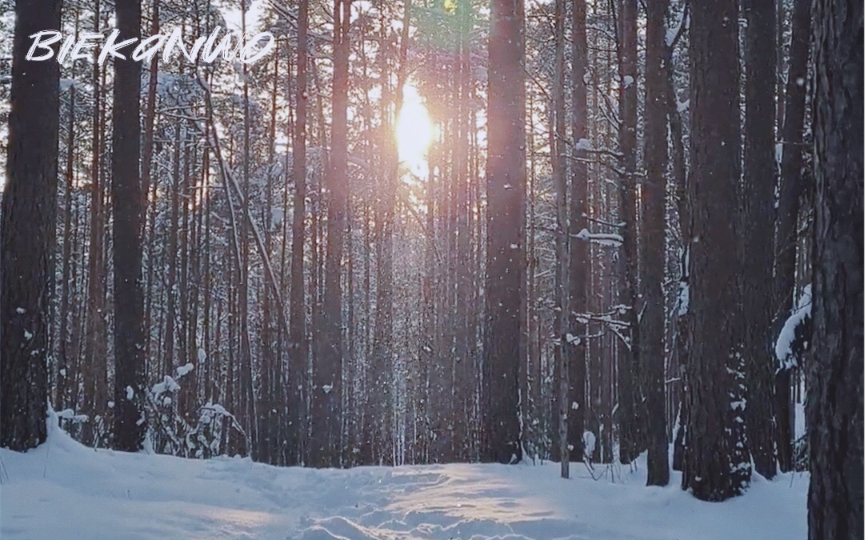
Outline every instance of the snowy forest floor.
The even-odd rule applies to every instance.
[[[805,539],[807,474],[783,475],[770,482],[756,475],[746,495],[723,503],[700,502],[679,488],[680,476],[675,471],[669,487],[647,489],[644,458],[635,466],[596,467],[595,475],[606,472],[602,479],[593,480],[584,464],[573,463],[571,481],[558,478],[558,464],[489,465],[463,464],[323,470],[273,467],[238,458],[191,460],[159,455],[131,454],[86,448],[55,427],[44,445],[23,455],[0,448],[0,538],[11,539],[118,538],[201,539],[234,538],[323,540],[482,539],[640,539]]]

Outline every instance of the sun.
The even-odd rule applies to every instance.
[[[400,163],[418,176],[425,177],[428,169],[427,164],[427,152],[436,134],[436,128],[423,104],[417,89],[408,83],[404,88],[403,95],[403,103],[397,118],[395,133]]]

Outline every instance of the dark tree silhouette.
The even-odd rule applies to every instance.
[[[745,33],[745,103],[746,107],[743,188],[741,203],[741,222],[739,234],[743,271],[742,311],[745,331],[743,349],[746,364],[747,396],[746,418],[749,446],[756,471],[768,479],[774,477],[776,472],[773,406],[774,360],[769,348],[771,323],[771,288],[772,284],[774,193],[776,172],[774,144],[776,44],[775,31],[775,0],[746,0],[745,12],[748,22]]]
[[[863,379],[863,240],[863,65],[863,3],[840,0],[818,0],[814,4],[815,85],[813,107],[813,125],[816,179],[813,296],[814,353],[809,372],[807,406],[810,449],[811,479],[808,498],[809,539],[861,539],[863,535]]]
[[[481,452],[483,460],[505,463],[520,461],[522,457],[519,418],[519,387],[521,324],[522,311],[520,303],[525,263],[523,235],[525,207],[525,168],[524,5],[522,0],[492,0],[489,46],[489,98],[487,185],[488,214],[487,233],[486,315],[484,362],[485,439]]]
[[[643,189],[644,208],[642,234],[644,247],[641,251],[643,275],[643,301],[645,309],[640,320],[640,357],[644,365],[647,407],[648,485],[667,485],[669,478],[667,424],[665,411],[664,342],[664,306],[663,289],[665,258],[665,215],[666,189],[665,174],[667,163],[667,115],[664,55],[665,39],[665,17],[668,5],[668,0],[648,0],[647,5],[646,52],[645,148],[646,180]]]
[[[60,27],[60,0],[15,0],[16,23],[14,32],[6,183],[2,204],[2,221],[0,233],[0,446],[20,451],[35,447],[45,441],[48,392],[49,318],[49,295],[52,287],[58,160],[59,106],[59,65],[54,61],[35,62],[26,60],[31,34]]]
[[[721,501],[741,493],[750,477],[750,467],[740,422],[743,403],[735,398],[741,395],[740,270],[737,258],[736,220],[730,219],[730,210],[736,207],[740,170],[739,82],[738,61],[738,6],[735,0],[716,2],[694,2],[691,6],[690,44],[691,64],[690,108],[691,112],[691,142],[689,196],[691,215],[689,268],[690,294],[685,418],[686,438],[682,485],[701,500]]]
[[[115,60],[114,103],[114,126],[112,159],[114,291],[115,407],[114,447],[119,450],[134,451],[141,449],[147,427],[144,421],[145,351],[142,269],[142,231],[141,222],[144,211],[144,195],[139,174],[140,138],[140,63],[128,58]],[[115,5],[117,28],[120,33],[118,41],[140,37],[141,0],[118,0]]]

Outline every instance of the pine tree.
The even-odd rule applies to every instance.
[[[517,462],[522,459],[519,418],[519,386],[521,323],[522,312],[520,302],[524,271],[525,169],[524,6],[522,0],[492,0],[489,46],[489,94],[487,189],[487,217],[486,320],[484,351],[484,393],[485,437],[481,453],[483,461]]]
[[[619,21],[620,113],[621,123],[619,128],[620,164],[621,168],[620,187],[623,242],[619,260],[623,270],[622,299],[627,305],[624,318],[630,329],[630,341],[626,348],[617,355],[617,372],[619,443],[619,455],[621,463],[629,463],[635,459],[641,450],[640,421],[639,390],[640,334],[638,296],[639,289],[637,228],[638,206],[636,177],[637,155],[637,4],[636,0],[622,0]]]
[[[114,449],[133,452],[141,449],[147,427],[144,411],[145,361],[144,313],[142,271],[142,255],[143,247],[141,222],[144,210],[144,198],[139,173],[140,141],[140,63],[129,58],[115,60],[112,171],[114,294],[115,410]],[[141,0],[118,0],[115,5],[117,28],[120,33],[118,40],[140,38]]]
[[[751,476],[740,418],[743,406],[741,399],[741,328],[739,320],[740,286],[740,266],[733,254],[737,253],[737,227],[728,215],[737,203],[737,188],[740,181],[739,77],[738,68],[738,6],[735,0],[709,3],[697,2],[691,5],[690,45],[691,49],[691,79],[690,83],[691,135],[689,198],[691,221],[689,264],[690,295],[685,419],[687,436],[682,485],[701,500],[721,501],[741,493]]]
[[[863,239],[863,82],[863,7],[861,3],[841,0],[818,0],[814,5],[815,88],[812,106],[816,181],[813,295],[814,349],[813,363],[809,368],[807,405],[811,474],[808,501],[809,538],[813,540],[863,538],[863,367]]]
[[[770,354],[771,300],[773,244],[774,192],[776,171],[774,145],[776,43],[775,32],[775,0],[746,0],[745,13],[748,22],[745,33],[745,53],[746,75],[745,88],[744,167],[739,237],[743,264],[743,280],[742,311],[745,331],[743,349],[747,378],[747,399],[746,416],[749,445],[756,471],[770,480],[776,472],[773,406],[774,362]]]
[[[664,51],[666,34],[664,21],[668,5],[668,0],[648,0],[647,5],[646,50],[645,146],[646,178],[642,188],[644,207],[642,234],[643,244],[641,266],[644,274],[643,301],[645,308],[640,320],[640,357],[644,364],[647,403],[648,485],[666,485],[669,480],[667,425],[665,407],[664,303],[663,284],[664,280],[666,232],[665,220],[667,150],[666,93]]]
[[[302,374],[307,371],[306,309],[304,282],[304,260],[307,177],[306,152],[308,95],[307,82],[307,71],[308,63],[307,50],[308,0],[300,0],[298,7],[298,31],[296,93],[295,103],[296,113],[292,151],[292,176],[294,183],[291,262],[289,360],[289,434],[288,465],[294,465],[300,461],[299,448],[302,422],[300,389],[304,387]]]
[[[327,202],[327,248],[326,252],[322,339],[322,350],[314,369],[312,446],[310,457],[315,466],[335,466],[339,465],[340,417],[341,375],[344,355],[342,333],[342,288],[341,284],[344,236],[346,231],[346,218],[348,195],[347,164],[347,105],[350,2],[344,0],[334,0],[334,31],[333,118],[331,134],[331,145],[327,178],[328,197]]]
[[[53,280],[53,253],[55,240],[56,195],[58,180],[59,99],[59,65],[54,61],[33,62],[25,59],[31,43],[28,36],[45,29],[60,29],[60,0],[15,0],[16,21],[14,30],[6,184],[3,194],[0,239],[0,446],[23,452],[45,442],[48,393],[49,319],[49,298]]]
[[[583,436],[586,399],[586,354],[587,326],[585,316],[587,309],[587,283],[590,272],[588,242],[578,237],[579,233],[588,226],[588,178],[586,144],[588,136],[587,123],[587,99],[588,51],[586,29],[586,6],[584,0],[574,0],[572,7],[572,137],[574,145],[574,158],[571,170],[569,230],[569,266],[568,270],[569,322],[570,339],[565,338],[569,371],[569,391],[570,409],[568,413],[568,440],[573,455],[582,462],[584,451]]]

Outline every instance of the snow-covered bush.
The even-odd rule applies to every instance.
[[[237,430],[244,441],[248,438],[234,416],[222,406],[211,401],[199,406],[180,407],[182,387],[180,381],[195,370],[192,362],[185,365],[178,367],[174,377],[166,375],[161,382],[155,384],[147,390],[146,404],[148,421],[148,438],[150,446],[155,452],[191,458],[207,458],[224,453],[228,435],[231,429]]]

